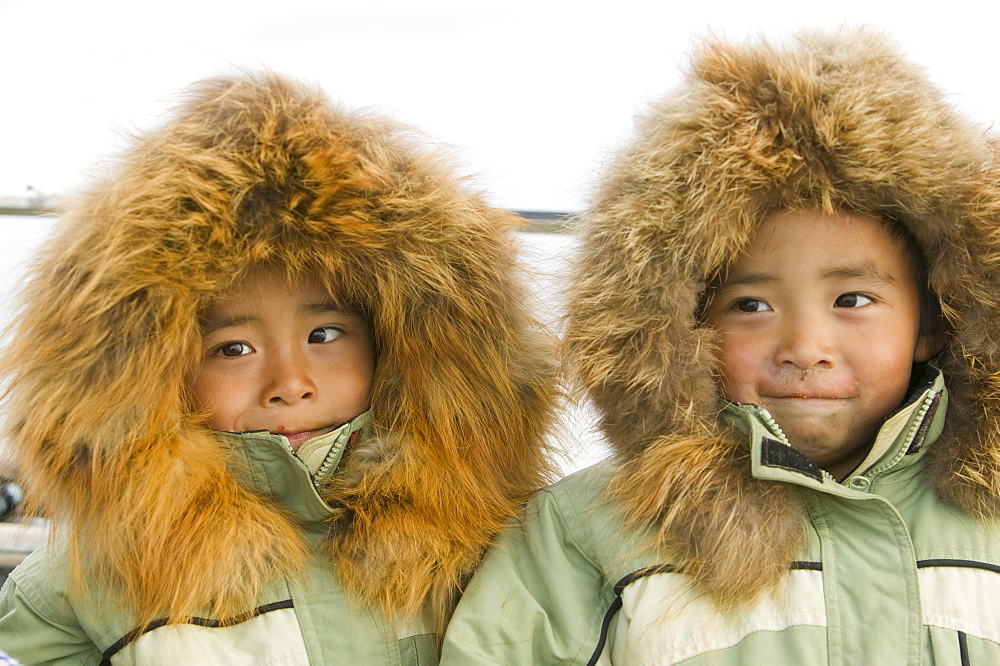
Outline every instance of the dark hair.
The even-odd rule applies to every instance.
[[[919,334],[924,335],[932,335],[939,332],[944,323],[941,305],[936,295],[930,289],[927,263],[922,250],[906,225],[898,219],[886,214],[873,216],[882,222],[891,240],[902,241],[905,257],[912,267],[917,284],[919,301]]]

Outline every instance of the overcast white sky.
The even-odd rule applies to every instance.
[[[989,124],[1000,118],[996,44],[1000,10],[961,0],[930,4],[852,0],[841,2],[722,0],[615,0],[603,3],[508,0],[502,2],[367,0],[272,0],[143,2],[139,0],[0,0],[0,196],[24,195],[29,185],[49,194],[65,192],[80,182],[81,172],[122,145],[121,135],[150,125],[169,106],[177,91],[192,81],[240,67],[263,66],[321,84],[332,97],[349,107],[373,107],[393,114],[456,148],[465,168],[499,205],[522,210],[570,211],[581,208],[604,159],[629,134],[635,110],[676,84],[693,41],[711,31],[735,38],[762,34],[780,37],[798,28],[869,24],[886,29],[968,113]],[[8,295],[16,292],[21,268],[52,224],[51,218],[9,217],[0,220],[0,323]],[[523,237],[533,266],[545,281],[560,273],[573,239],[529,233]],[[597,459],[604,453],[596,435],[587,435],[589,413],[575,409],[564,418],[574,439],[567,471]],[[547,299],[555,287],[544,281],[538,291]]]
[[[886,28],[966,110],[988,123],[1000,116],[996,49],[999,9],[982,10],[983,2],[798,2],[623,0],[599,3],[510,0],[502,2],[369,0],[365,2],[302,0],[221,2],[190,0],[152,3],[133,0],[0,0],[0,71],[4,102],[0,108],[0,195],[24,195],[28,185],[48,194],[66,191],[79,182],[82,170],[122,144],[121,132],[148,126],[170,103],[178,89],[195,80],[240,66],[263,66],[319,83],[347,107],[374,107],[393,114],[458,149],[462,163],[497,204],[523,210],[574,210],[584,205],[589,185],[610,151],[628,134],[635,109],[674,86],[693,39],[712,30],[727,36],[784,35],[797,28],[868,24]]]

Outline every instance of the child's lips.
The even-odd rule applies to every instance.
[[[771,411],[775,415],[782,414],[786,417],[794,415],[805,416],[838,412],[848,404],[851,398],[838,393],[813,392],[807,393],[798,392],[792,393],[761,396],[762,400],[762,407]]]
[[[303,443],[308,440],[330,432],[337,426],[330,425],[316,428],[315,429],[299,430],[289,429],[284,426],[270,432],[274,434],[285,436],[294,451]]]
[[[760,398],[765,401],[779,401],[786,402],[805,401],[828,402],[846,401],[857,397],[858,391],[857,386],[851,382],[841,381],[837,382],[826,382],[776,383],[772,385],[762,385],[758,387],[757,392]]]
[[[772,400],[806,400],[829,401],[840,401],[849,399],[849,396],[830,393],[820,393],[794,392],[796,393],[769,395],[771,396],[762,396],[767,399]]]

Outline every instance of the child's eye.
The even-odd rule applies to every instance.
[[[316,344],[329,342],[338,338],[343,332],[341,329],[333,326],[323,326],[313,330],[310,334],[308,340],[309,344]]]
[[[743,298],[736,301],[732,307],[737,311],[750,313],[767,311],[771,309],[769,305],[763,300],[756,298]]]
[[[248,344],[244,342],[233,341],[225,343],[216,348],[215,353],[225,357],[237,357],[246,355],[253,352],[253,348]]]
[[[839,296],[835,301],[835,307],[846,308],[856,308],[864,306],[874,302],[873,299],[863,294],[857,293],[849,293]]]

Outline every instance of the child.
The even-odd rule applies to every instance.
[[[599,411],[614,457],[540,492],[528,505],[525,528],[507,534],[483,561],[448,629],[441,663],[718,664],[837,664],[1000,663],[1000,419],[1000,271],[1000,171],[988,137],[945,105],[943,95],[876,33],[801,34],[792,47],[707,43],[682,89],[654,108],[607,177],[581,227],[582,244],[569,303],[566,342],[570,366]]]
[[[133,143],[111,175],[75,199],[36,263],[5,357],[7,437],[30,496],[54,521],[54,540],[14,571],[0,598],[0,646],[24,663],[436,663],[436,640],[459,591],[495,532],[550,471],[543,440],[553,402],[554,375],[544,338],[526,309],[515,270],[512,218],[467,191],[449,168],[410,132],[388,121],[336,110],[320,92],[272,74],[212,80],[196,85],[164,126]]]

